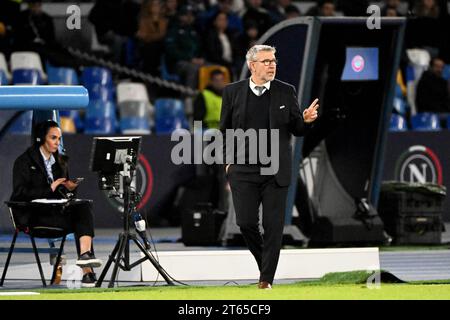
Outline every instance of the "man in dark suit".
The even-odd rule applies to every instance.
[[[231,158],[228,153],[225,157],[225,169],[230,185],[238,224],[249,249],[255,258],[260,271],[260,275],[258,287],[262,289],[270,289],[274,278],[282,243],[285,209],[288,187],[290,183],[292,154],[290,145],[291,135],[300,136],[310,127],[312,122],[317,119],[318,98],[301,114],[294,87],[275,78],[277,61],[275,57],[275,48],[264,45],[254,45],[247,53],[246,58],[248,67],[251,73],[251,78],[230,84],[224,89],[220,125],[221,133],[227,133],[227,129],[242,130],[254,129],[259,132],[266,130],[271,133],[277,132],[276,140],[270,138],[264,140],[258,137],[258,146],[272,151],[270,157],[279,163],[275,166],[271,165],[272,171],[269,175],[262,169],[267,169],[267,163],[263,163],[260,156],[258,161],[248,161],[253,157],[249,152],[250,142],[246,139],[242,139],[245,146],[245,163],[241,165],[241,161],[227,161]],[[262,236],[259,231],[259,207],[262,203],[262,225],[265,232]],[[231,157],[236,158],[237,151]],[[239,145],[234,150],[241,150]],[[231,150],[226,145],[224,149]]]

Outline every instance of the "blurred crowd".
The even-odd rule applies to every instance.
[[[108,58],[123,65],[135,68],[159,77],[163,72],[175,75],[178,82],[193,88],[198,88],[198,71],[200,67],[210,65],[221,65],[228,69],[232,81],[237,79],[245,59],[245,52],[272,26],[282,21],[302,16],[368,16],[367,7],[373,2],[366,0],[318,0],[302,12],[300,2],[289,0],[96,0],[88,18],[95,29],[95,33],[99,43],[108,48]],[[408,17],[404,48],[422,48],[429,52],[431,59],[431,68],[426,72],[418,93],[421,97],[418,102],[419,108],[426,109],[429,101],[447,99],[446,102],[432,103],[432,108],[450,109],[448,99],[448,84],[442,81],[442,66],[450,63],[449,11],[447,0],[385,0],[380,2],[382,16],[394,17],[403,16]],[[23,0],[27,5],[25,10],[21,10],[20,0],[1,0],[0,5],[0,51],[7,54],[15,50],[34,50],[45,55],[58,48],[52,18],[42,10],[41,0]],[[405,54],[403,58],[402,72],[408,61]]]

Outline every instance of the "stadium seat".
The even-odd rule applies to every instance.
[[[150,134],[150,129],[153,125],[152,124],[153,107],[149,100],[147,90],[144,84],[140,83],[120,83],[117,88],[117,96],[118,106],[120,113],[120,128],[122,133],[127,134]]]
[[[439,117],[437,114],[431,113],[417,113],[416,115],[412,116],[411,120],[412,128],[413,130],[422,131],[437,131],[441,130],[440,122]]]
[[[8,85],[11,79],[11,75],[9,72],[8,67],[4,54],[0,52],[0,85]]]
[[[60,119],[60,127],[63,133],[67,133],[72,134],[77,132],[76,126],[74,121],[71,117],[61,116]]]
[[[112,88],[111,87],[98,84],[96,84],[89,88],[89,97],[90,101],[101,101],[105,102],[110,101],[114,101],[114,92]]]
[[[407,107],[406,102],[403,98],[397,97],[395,97],[393,103],[394,109],[398,114],[405,115]]]
[[[119,103],[129,101],[140,101],[149,102],[149,99],[146,87],[143,83],[126,82],[118,83],[117,90],[117,102]]]
[[[394,114],[394,113],[391,115],[390,126],[389,131],[396,132],[408,131],[407,124],[405,119],[402,115]]]
[[[79,110],[61,110],[60,109],[59,114],[62,119],[63,117],[69,119],[74,123],[76,130],[76,131],[81,132],[84,130],[84,123],[83,121]]]
[[[443,71],[443,78],[447,80],[450,80],[450,64],[446,64]]]
[[[71,68],[59,67],[55,67],[48,65],[47,67],[48,79],[48,83],[53,85],[57,85],[61,84],[66,85],[78,85],[79,83],[78,77],[76,72],[75,70]]]
[[[0,70],[0,85],[8,85],[9,83],[8,77],[7,77],[6,73],[2,70]]]
[[[137,135],[144,134],[150,134],[150,124],[148,120],[148,119],[137,117],[121,117],[120,120],[120,127],[121,133],[126,134],[139,134]]]
[[[86,118],[115,118],[116,112],[116,107],[114,102],[112,101],[108,101],[94,100],[89,102],[89,104],[86,110]]]
[[[87,89],[91,88],[95,85],[100,85],[111,88],[113,87],[112,75],[109,69],[104,68],[100,67],[85,67],[82,73],[82,82]]]
[[[85,124],[85,131],[83,131],[87,134],[113,134],[116,132],[115,128],[116,126],[115,119],[109,118],[87,118]]]
[[[225,84],[226,84],[230,83],[231,79],[231,77],[229,71],[226,67],[219,65],[212,65],[208,66],[203,66],[199,68],[198,86],[198,90],[203,90],[209,84],[210,80],[210,75],[212,71],[218,69],[222,71],[224,73],[225,77]]]
[[[397,71],[396,84],[396,96],[404,98],[407,94],[407,91],[406,84],[403,78],[403,76],[401,70],[399,70]]]
[[[160,63],[161,77],[165,80],[179,83],[181,80],[179,75],[170,73],[168,69],[166,64],[164,55],[162,55],[161,58]]]
[[[31,132],[32,127],[32,123],[33,111],[29,110],[31,111],[26,111],[21,114],[13,123],[9,129],[8,133],[15,134],[22,134],[29,135]]]
[[[13,70],[13,84],[16,85],[39,85],[43,84],[43,81],[38,70],[34,69],[15,69],[17,70]]]
[[[44,71],[39,54],[35,52],[12,52],[10,61],[11,65],[11,70],[13,74],[13,84],[28,84],[31,82],[16,82],[16,79],[14,79],[14,72],[21,70],[33,70],[39,74],[39,84],[44,84],[47,80],[47,76]],[[26,72],[22,72],[17,75],[17,80],[22,81],[27,80],[27,76],[28,76]]]
[[[423,72],[428,69],[431,58],[429,53],[423,49],[407,49],[406,52],[409,62],[406,71],[407,100],[408,104],[411,108],[412,114],[415,114],[417,110],[415,102],[416,89],[418,81],[419,81]]]
[[[168,134],[177,129],[182,129],[180,128],[188,129],[189,127],[185,114],[183,101],[175,99],[157,99],[155,103],[155,130],[157,134]]]

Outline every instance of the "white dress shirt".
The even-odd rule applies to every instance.
[[[265,94],[263,93],[267,91],[265,90],[270,90],[270,81],[267,82],[261,85],[256,85],[252,80],[250,76],[249,84],[250,88],[255,95],[259,96],[259,92],[255,87],[259,86],[263,86],[264,87],[264,91],[263,89],[262,94]]]

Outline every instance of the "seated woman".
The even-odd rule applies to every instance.
[[[69,192],[75,192],[78,184],[70,180],[68,175],[67,158],[59,154],[58,150],[61,140],[61,130],[56,122],[49,120],[36,125],[34,144],[15,160],[13,171],[13,191],[11,201],[31,201],[35,199],[62,199]],[[83,269],[82,287],[95,287],[96,277],[92,268],[101,266],[101,260],[97,259],[93,252],[92,240],[94,236],[93,217],[90,204],[81,203],[69,206],[64,213],[51,216],[42,211],[37,214],[25,214],[21,217],[23,225],[43,225],[63,228],[74,232],[76,239],[79,243],[79,257],[76,264]]]

